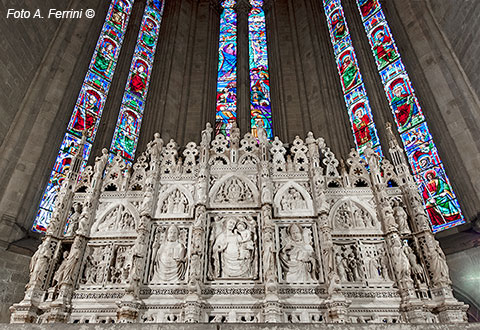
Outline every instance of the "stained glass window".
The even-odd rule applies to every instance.
[[[32,227],[32,231],[44,232],[49,224],[54,204],[61,184],[65,178],[65,174],[78,150],[83,130],[87,131],[87,139],[83,156],[84,161],[83,168],[88,158],[98,127],[115,69],[134,0],[112,0],[108,10],[104,24],[77,100],[55,163],[41,201],[40,206]]]
[[[448,179],[434,143],[418,100],[416,96],[407,72],[403,64],[397,47],[379,2],[375,0],[357,0],[357,4],[384,88],[388,100],[412,170],[429,216],[433,232],[437,232],[460,224],[465,222],[459,204]]]
[[[250,0],[252,8],[249,14],[249,56],[250,78],[250,96],[251,122],[252,134],[257,137],[257,132],[256,128],[261,122],[265,130],[269,139],[273,138],[271,109],[270,100],[270,89],[268,65],[267,45],[265,19],[265,14],[262,8],[263,0]]]
[[[346,105],[357,150],[361,156],[369,143],[377,153],[383,157],[378,136],[373,119],[372,113],[360,70],[358,64],[343,10],[340,0],[324,0],[323,2],[332,45],[335,58]]]
[[[132,61],[123,99],[110,149],[112,154],[119,154],[129,162],[133,161],[140,131],[146,97],[153,64],[164,6],[164,1],[156,0],[149,0],[145,9]]]
[[[219,50],[217,85],[216,118],[216,134],[220,133],[228,136],[232,125],[236,121],[237,115],[236,103],[237,89],[237,73],[236,69],[237,61],[237,15],[233,7],[235,4],[235,0],[226,0],[222,2],[223,10],[220,19]]]

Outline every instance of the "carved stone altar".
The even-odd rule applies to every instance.
[[[164,145],[158,133],[133,166],[129,167],[119,155],[108,164],[106,150],[96,160],[94,167],[88,166],[79,177],[80,157],[75,160],[59,194],[49,228],[30,265],[30,280],[23,300],[11,307],[11,322],[22,323],[198,322],[211,323],[241,322],[342,323],[428,323],[464,322],[467,306],[453,298],[445,256],[431,233],[425,211],[401,149],[390,130],[390,154],[393,162],[382,160],[369,148],[365,151],[366,161],[353,149],[345,162],[339,162],[324,140],[309,133],[305,140],[297,137],[289,147],[276,138],[272,141],[246,134],[243,139],[218,135],[211,141],[212,128],[208,125],[201,135],[200,146],[191,141],[181,150],[173,140]]]

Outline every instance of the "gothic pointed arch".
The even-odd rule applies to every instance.
[[[167,189],[159,195],[155,211],[155,218],[187,217],[193,217],[193,209],[194,201],[192,193],[183,185],[177,184],[173,184]]]
[[[97,214],[96,219],[91,229],[92,236],[104,236],[103,232],[108,232],[109,237],[112,233],[117,235],[120,233],[136,231],[135,230],[141,220],[138,212],[134,205],[127,201],[111,202],[104,210]]]
[[[214,184],[210,190],[209,194],[210,206],[238,207],[238,205],[255,207],[259,206],[259,193],[256,184],[243,174],[230,173],[225,175]]]
[[[274,207],[276,215],[281,216],[301,215],[304,216],[314,216],[314,209],[312,197],[306,189],[296,182],[292,181],[288,181],[279,188],[274,197]]]
[[[375,210],[364,200],[356,197],[345,197],[336,201],[330,210],[329,223],[334,232],[340,232],[344,233],[351,230],[356,232],[361,231],[380,231],[380,224],[377,219]]]

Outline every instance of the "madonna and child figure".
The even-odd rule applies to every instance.
[[[238,220],[232,217],[223,222],[224,229],[215,237],[212,248],[213,278],[250,278],[254,275],[254,270],[253,263],[255,254],[254,247],[254,234],[249,228],[247,223],[243,220]]]

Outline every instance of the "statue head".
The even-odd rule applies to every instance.
[[[235,229],[236,224],[236,220],[233,218],[229,218],[226,222],[226,229],[230,231],[233,231],[234,227]]]
[[[288,229],[289,234],[292,239],[296,242],[299,242],[303,240],[302,229],[296,224],[291,224]]]
[[[237,225],[237,229],[240,231],[242,231],[246,230],[247,226],[245,222],[244,221],[240,221]]]
[[[177,240],[179,235],[179,233],[178,228],[174,225],[172,225],[168,227],[167,232],[167,241],[173,242]]]

